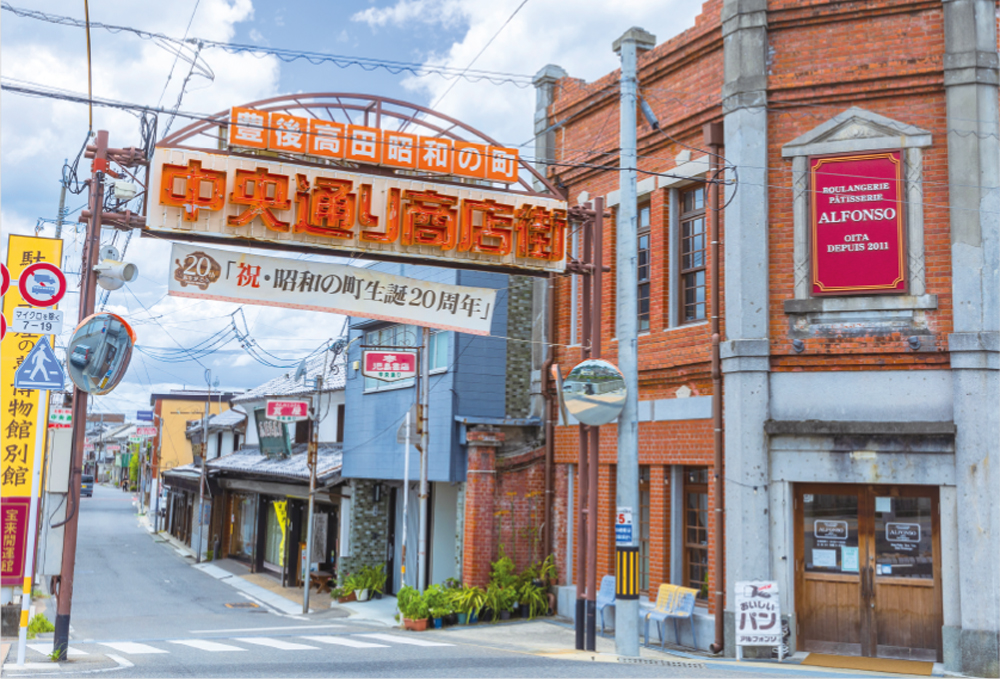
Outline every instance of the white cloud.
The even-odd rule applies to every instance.
[[[467,17],[462,0],[400,0],[390,7],[371,7],[356,13],[351,17],[352,21],[364,23],[373,28],[383,27],[390,25],[397,27],[408,27],[415,23],[438,24],[448,27],[454,26]]]
[[[571,5],[529,0],[473,65],[474,69],[533,75],[549,63],[561,65],[570,76],[591,81],[617,69],[620,63],[611,48],[613,42],[632,26],[641,26],[655,35],[659,44],[693,25],[702,4],[696,0],[578,0]],[[520,89],[512,85],[492,86],[485,82],[474,83],[459,81],[435,108],[475,127],[506,144],[518,145],[533,138],[534,88]],[[522,1],[486,2],[479,0],[442,0],[448,7],[450,21],[465,21],[469,28],[462,39],[428,60],[429,64],[463,69],[467,67]],[[410,90],[433,103],[450,87],[451,81],[432,75],[420,78],[411,78],[405,83]],[[400,0],[390,8],[366,11],[388,23],[390,18],[412,12],[422,0]],[[529,156],[533,149],[530,144],[523,152]]]

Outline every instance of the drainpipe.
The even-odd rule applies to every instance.
[[[712,341],[711,370],[713,387],[712,412],[714,437],[713,444],[713,486],[715,513],[714,545],[715,549],[714,577],[715,585],[715,642],[709,647],[713,653],[721,653],[724,647],[724,596],[725,590],[723,560],[724,548],[724,528],[723,457],[722,381],[720,351],[720,289],[720,197],[719,184],[715,181],[720,179],[719,162],[723,140],[723,127],[721,123],[709,123],[704,126],[704,139],[709,148],[709,179],[713,182],[708,185],[709,203],[708,219],[711,236],[711,327]]]
[[[543,365],[542,388],[544,401],[545,423],[544,491],[543,498],[543,545],[545,557],[554,552],[554,544],[552,526],[552,511],[554,488],[553,477],[554,455],[554,419],[556,415],[554,394],[556,386],[552,384],[552,367],[555,362],[553,338],[554,319],[555,275],[550,273],[546,286],[546,319],[545,340],[548,344],[548,356]]]

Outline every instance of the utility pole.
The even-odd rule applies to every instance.
[[[79,519],[81,480],[86,428],[88,394],[77,387],[74,391],[73,402],[73,425],[72,464],[69,483],[70,510],[72,514],[65,525],[64,542],[56,619],[54,625],[54,651],[58,660],[66,660],[68,642]],[[89,198],[88,205],[90,214],[82,256],[81,275],[81,289],[78,318],[80,322],[93,313],[95,305],[97,275],[94,266],[98,263],[103,202],[105,172],[108,168],[108,131],[99,131],[96,136],[96,146],[93,153],[92,173],[89,183]]]
[[[637,274],[637,120],[637,52],[655,47],[655,37],[639,27],[632,27],[612,45],[621,58],[620,101],[620,200],[617,234],[617,336],[619,341],[618,366],[624,377],[626,388],[626,400],[618,421],[617,470],[617,506],[630,509],[632,516],[638,516],[639,499],[638,430]],[[639,657],[638,598],[617,597],[615,626],[616,651],[620,656]],[[638,531],[633,531],[631,543],[616,546],[630,548],[638,546]],[[619,572],[616,576],[619,582],[622,576]]]
[[[56,227],[55,238],[60,239],[62,234],[62,230],[65,214],[65,208],[66,186],[65,182],[61,182],[61,186],[59,203],[56,221]]]
[[[314,503],[317,469],[319,427],[320,423],[321,396],[323,381],[323,375],[316,376],[316,394],[313,400],[313,419],[310,439],[308,447],[308,464],[310,472],[310,480],[307,525],[307,534],[305,562],[305,572],[303,576],[303,614],[307,614],[309,609],[311,555],[314,536]]]
[[[423,388],[420,394],[421,403],[419,408],[418,421],[421,444],[420,454],[419,519],[418,554],[418,591],[425,591],[427,584],[427,559],[426,546],[428,503],[428,463],[429,451],[428,446],[429,430],[429,375],[430,331],[428,327],[423,327],[422,332],[422,349],[419,354],[421,378]]]
[[[406,412],[405,425],[404,463],[402,525],[401,550],[401,586],[406,585],[406,552],[407,538],[409,475],[409,462],[411,442],[410,430],[411,424],[411,408]]]
[[[110,160],[126,168],[149,163],[143,152],[137,148],[112,149],[108,147],[108,131],[97,131],[95,144],[86,146],[85,157],[92,160],[92,174],[87,183],[89,187],[88,209],[81,213],[79,220],[88,224],[82,253],[80,283],[81,289],[78,319],[81,322],[94,313],[97,283],[97,274],[95,267],[99,262],[100,237],[102,221],[123,228],[135,228],[145,225],[145,217],[130,213],[104,212],[104,183]],[[80,490],[86,432],[88,394],[77,387],[73,397],[73,432],[72,455],[68,494],[69,506],[67,520],[49,527],[56,528],[65,525],[61,573],[58,590],[58,603],[54,634],[54,650],[57,660],[66,660],[67,653],[79,520]]]
[[[199,528],[198,532],[197,563],[202,563],[202,545],[204,537],[204,493],[206,481],[206,471],[208,448],[208,421],[210,414],[211,382],[211,370],[206,368],[205,373],[206,382],[208,391],[205,404],[205,408],[203,420],[203,437],[200,470],[199,496],[198,515],[197,519]]]

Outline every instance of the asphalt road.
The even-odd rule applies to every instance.
[[[344,618],[338,609],[294,617],[263,609],[228,608],[226,604],[247,602],[234,588],[195,568],[167,543],[158,541],[139,524],[131,495],[105,486],[96,486],[93,498],[82,498],[76,578],[71,624],[70,661],[55,667],[43,654],[51,650],[51,641],[35,641],[27,660],[39,664],[16,671],[5,665],[3,676],[87,676],[96,673],[109,677],[314,677],[323,676],[434,677],[615,677],[720,676],[719,667],[623,664],[551,658],[502,642],[502,625],[484,641],[447,630],[415,633]]]
[[[226,604],[245,604],[249,600],[234,587],[198,569],[163,540],[151,535],[139,522],[131,495],[106,486],[95,486],[94,497],[82,499],[69,661],[55,664],[46,657],[52,647],[51,638],[29,642],[28,666],[12,668],[12,656],[3,667],[3,677],[343,677],[715,677],[808,676],[815,679],[856,678],[864,674],[791,665],[784,667],[649,654],[638,663],[622,663],[608,653],[596,655],[572,652],[572,631],[546,622],[481,625],[415,633],[345,616],[346,610],[336,608],[303,616],[287,614],[267,608],[230,608]]]

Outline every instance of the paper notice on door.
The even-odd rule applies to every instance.
[[[837,555],[835,549],[812,549],[812,562],[813,567],[832,568],[837,568]]]
[[[888,513],[892,512],[892,497],[876,497],[875,508],[876,513]]]
[[[858,572],[859,568],[858,547],[853,547],[843,546],[841,549],[841,568],[842,572]]]

